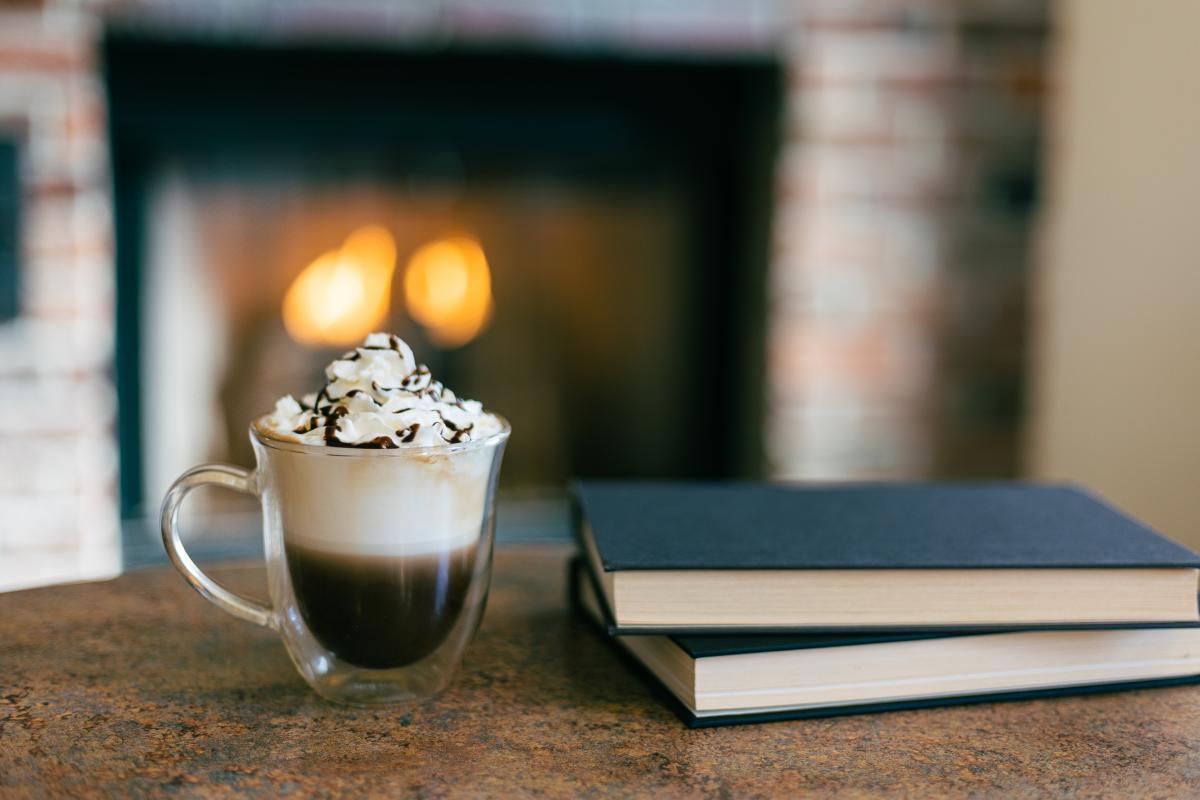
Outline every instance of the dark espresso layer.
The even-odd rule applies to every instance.
[[[341,659],[365,668],[392,668],[414,663],[433,652],[445,639],[460,616],[470,586],[476,548],[470,547],[439,553],[403,557],[342,555],[289,544],[285,548],[293,587],[303,619],[317,640]]]

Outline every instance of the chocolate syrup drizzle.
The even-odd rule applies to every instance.
[[[337,404],[347,399],[365,393],[359,389],[353,389],[338,397],[331,396],[330,390],[334,380],[327,379],[310,406],[300,401],[301,408],[309,414],[304,423],[293,430],[295,434],[303,435],[321,428],[324,444],[331,447],[375,449],[395,449],[399,444],[391,437],[382,435],[365,442],[349,443],[339,439],[339,420],[350,413],[347,407]],[[427,365],[420,364],[395,387],[385,387],[372,380],[372,389],[377,395],[396,396],[401,393],[441,403],[445,391],[444,384],[433,379]],[[460,426],[449,420],[440,411],[436,411],[441,424],[443,440],[452,445],[469,440],[474,424]],[[396,335],[389,335],[388,346],[375,345],[362,347],[344,354],[339,360],[354,361],[361,359],[361,350],[392,350],[402,355],[401,341]],[[397,430],[395,434],[400,443],[412,443],[415,439],[422,425],[416,422]],[[453,403],[459,409],[465,409],[463,400],[456,397]],[[416,409],[410,406],[395,413],[402,413]],[[377,405],[376,398],[366,395]]]
[[[336,438],[338,430],[338,420],[342,417],[348,415],[349,411],[343,406],[335,406],[327,411],[325,416],[324,439],[327,446],[341,446],[345,444]]]

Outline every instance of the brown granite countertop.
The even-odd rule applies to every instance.
[[[306,689],[273,633],[228,617],[198,596],[169,568],[133,572],[113,581],[0,594],[0,796],[92,795],[505,796],[794,796],[798,794],[956,796],[1180,797],[1200,795],[1200,688],[1190,687],[701,730],[687,730],[600,637],[567,611],[563,585],[566,548],[513,546],[498,551],[493,595],[484,624],[454,684],[438,699],[409,710],[361,710],[330,705]],[[257,567],[217,572],[234,584],[264,583]]]

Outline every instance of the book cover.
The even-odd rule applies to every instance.
[[[1068,486],[1012,483],[903,483],[851,484],[812,487],[783,484],[583,483],[576,484],[576,494],[605,571],[648,570],[995,569],[1200,567],[1200,557],[1080,489]]]
[[[610,604],[618,633],[738,632],[755,634],[794,631],[858,632],[876,630],[947,630],[996,631],[1033,626],[1056,628],[1192,624],[1200,618],[1195,599],[1200,557],[1078,488],[1015,483],[791,485],[767,484],[583,483],[576,485],[576,533]]]

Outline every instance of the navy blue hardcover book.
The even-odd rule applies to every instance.
[[[651,635],[610,637],[628,662],[651,679],[655,693],[691,727],[706,727],[986,702],[1084,694],[1195,683],[1200,681],[1200,622],[1171,628],[1114,628],[1090,630],[1010,630],[999,632],[904,632],[767,635]],[[570,591],[573,606],[602,631],[608,628],[608,613],[596,582],[581,558],[571,563]]]
[[[577,537],[612,615],[614,630],[621,633],[915,630],[1192,624],[1200,620],[1195,596],[1200,557],[1082,490],[1067,486],[1012,483],[792,485],[582,482],[575,486]]]

